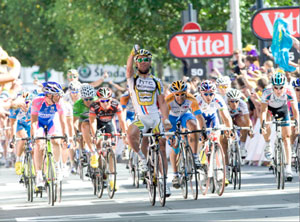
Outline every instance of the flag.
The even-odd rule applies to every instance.
[[[277,18],[275,22],[273,28],[273,35],[271,48],[275,63],[279,65],[279,67],[286,71],[292,72],[296,70],[296,68],[292,66],[289,65],[289,51],[293,45],[293,41],[290,35],[290,33],[288,29],[288,24],[284,19],[280,18]]]

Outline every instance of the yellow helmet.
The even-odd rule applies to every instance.
[[[152,56],[151,52],[145,49],[139,49],[136,54],[135,59],[136,62],[139,55],[140,56],[145,56],[151,59],[152,59]]]
[[[183,81],[181,80],[177,80],[179,81],[175,81],[171,84],[170,89],[170,91],[173,93],[182,92],[186,92],[187,88],[187,84]]]

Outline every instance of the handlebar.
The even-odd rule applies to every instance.
[[[44,137],[35,137],[32,139],[37,140],[44,140],[59,139],[67,139],[67,137],[65,136],[52,136],[48,135],[47,137],[43,136]]]

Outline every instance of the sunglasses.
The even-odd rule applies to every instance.
[[[222,89],[227,89],[229,87],[225,85],[219,85],[221,86],[217,86]]]
[[[204,93],[204,96],[213,96],[215,94],[213,93]]]
[[[295,91],[299,92],[300,90],[300,88],[295,88]]]
[[[183,93],[179,94],[178,92],[176,95],[175,93],[175,96],[180,97],[184,97],[186,95]]]
[[[111,100],[109,99],[105,99],[107,100],[100,100],[101,103],[107,103]]]
[[[92,96],[91,98],[84,98],[84,101],[93,101],[93,100]]]
[[[71,91],[72,94],[76,94],[80,92],[78,91]]]
[[[6,65],[8,63],[7,60],[0,60],[1,61],[1,65]]]
[[[68,78],[77,78],[79,76],[75,75],[68,75]]]
[[[144,58],[138,58],[137,61],[138,62],[140,63],[144,61],[145,62],[150,62],[151,60],[152,59],[146,57]]]
[[[238,103],[240,101],[238,100],[230,100],[230,103]]]
[[[281,86],[279,87],[275,86],[274,85],[274,89],[279,90],[281,90],[285,87]]]
[[[25,104],[29,104],[31,102],[29,101],[25,101]]]

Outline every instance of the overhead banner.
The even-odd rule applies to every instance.
[[[260,10],[257,11],[252,18],[251,23],[251,27],[253,32],[256,37],[262,40],[270,40],[272,39],[273,31],[273,27],[274,23],[277,18],[282,18],[286,20],[288,24],[290,34],[296,38],[300,38],[300,7],[278,7],[276,8],[264,8]]]
[[[175,33],[170,39],[168,43],[168,48],[170,52],[174,57],[183,59],[190,58],[210,58],[227,57],[231,57],[233,54],[233,47],[232,32],[206,32],[184,33]]]

